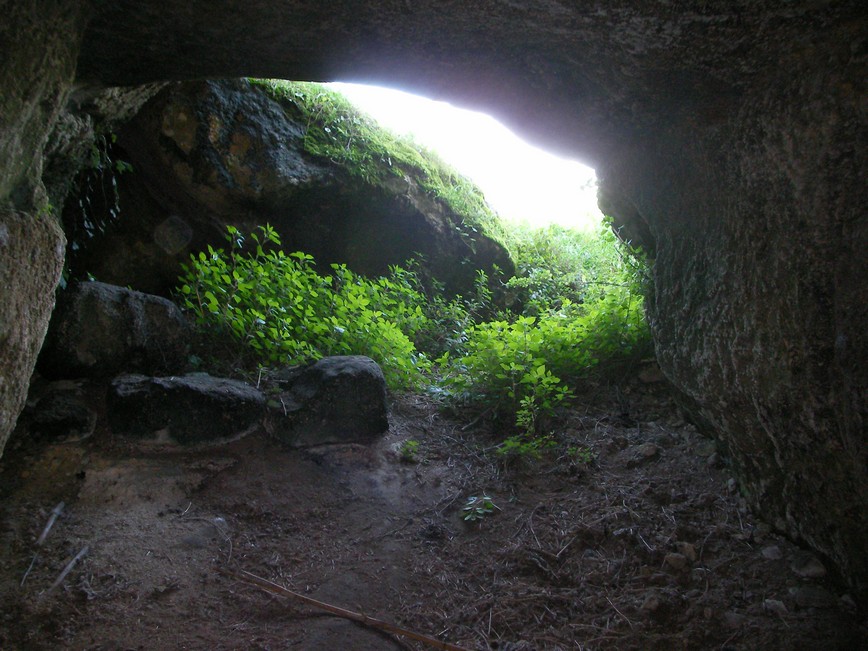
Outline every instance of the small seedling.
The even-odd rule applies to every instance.
[[[590,465],[595,459],[594,455],[590,448],[585,446],[572,446],[567,449],[567,454],[571,462],[575,464],[586,465]]]
[[[409,439],[402,442],[398,450],[401,461],[409,463],[418,463],[418,454],[420,445],[418,441],[411,439]]]
[[[463,509],[463,520],[470,522],[480,520],[485,517],[493,514],[495,511],[500,509],[489,496],[484,495],[480,496],[473,496],[469,497]]]

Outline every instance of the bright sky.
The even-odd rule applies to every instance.
[[[383,125],[397,133],[412,133],[417,141],[438,152],[442,158],[475,182],[483,191],[489,204],[505,219],[518,222],[526,220],[535,225],[542,225],[553,222],[579,229],[593,229],[599,226],[602,216],[597,208],[595,171],[580,163],[563,159],[527,144],[501,124],[489,116],[394,90],[371,86],[336,83],[330,85]]]

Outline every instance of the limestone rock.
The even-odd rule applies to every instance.
[[[202,372],[178,377],[151,377],[133,374],[122,375],[112,380],[107,399],[107,416],[112,431],[118,436],[169,438],[181,444],[192,444],[226,439],[247,433],[256,427],[264,411],[265,399],[261,392],[241,381],[212,377]]]
[[[98,282],[72,284],[63,294],[53,316],[39,362],[39,371],[48,378],[92,377],[107,378],[122,372],[156,373],[184,370],[189,344],[188,324],[177,306],[166,299]]]
[[[324,358],[309,366],[290,375],[278,400],[269,402],[268,431],[278,439],[294,447],[302,447],[333,443],[369,443],[388,430],[385,381],[381,369],[372,359],[362,356],[336,356]]]

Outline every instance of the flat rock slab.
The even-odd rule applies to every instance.
[[[244,382],[198,373],[175,377],[151,377],[132,374],[119,376],[112,381],[108,394],[107,407],[109,425],[116,434],[146,437],[165,435],[180,444],[191,444],[222,440],[244,434],[255,428],[264,413],[265,399],[262,393]]]
[[[162,374],[176,372],[184,368],[189,347],[189,329],[180,309],[170,301],[164,298],[98,282],[85,282],[70,286],[59,298],[38,363],[39,371],[48,378],[110,378],[122,372],[134,372],[148,374]]]
[[[281,441],[295,447],[306,447],[324,444],[345,443],[370,443],[388,430],[388,421],[386,399],[386,386],[382,371],[374,360],[363,356],[335,356],[321,359],[307,368],[287,371],[278,382],[282,389],[276,400],[269,401],[269,412],[266,424],[268,431]]]

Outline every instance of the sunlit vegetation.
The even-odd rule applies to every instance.
[[[471,409],[507,424],[500,450],[505,455],[538,456],[550,443],[549,422],[558,409],[569,403],[578,382],[650,354],[650,338],[643,311],[647,271],[641,255],[619,240],[607,224],[592,234],[555,226],[536,228],[501,224],[478,189],[430,152],[377,126],[375,121],[352,107],[343,97],[316,84],[258,81],[306,126],[305,148],[309,153],[341,162],[352,172],[373,183],[386,183],[394,176],[412,178],[434,196],[448,203],[462,219],[461,227],[471,238],[478,228],[495,235],[509,249],[517,270],[513,277],[491,277],[479,270],[474,291],[464,296],[447,297],[435,279],[423,278],[417,261],[409,260],[379,278],[366,278],[337,263],[323,269],[305,252],[284,253],[275,230],[266,225],[249,234],[229,227],[224,248],[211,248],[192,257],[180,280],[179,297],[203,335],[213,343],[214,357],[248,370],[305,363],[328,355],[363,354],[379,362],[391,390],[427,391],[450,406]]]
[[[570,384],[614,363],[648,354],[649,338],[643,315],[641,286],[643,267],[608,230],[594,236],[558,228],[512,232],[519,273],[511,279],[499,279],[507,302],[497,305],[489,288],[492,280],[480,272],[474,295],[446,298],[437,287],[423,287],[414,262],[392,267],[388,276],[367,279],[336,263],[320,273],[312,257],[302,252],[284,253],[274,229],[267,226],[247,235],[229,227],[226,248],[211,249],[191,258],[179,285],[179,296],[202,332],[231,349],[236,363],[253,367],[297,364],[336,354],[364,354],[379,362],[392,390],[426,389],[449,403],[473,406],[513,420],[519,436],[532,440],[544,430],[546,419],[571,396]]]
[[[469,239],[481,232],[502,243],[505,234],[502,223],[486,202],[484,196],[474,183],[443,161],[438,155],[407,136],[397,135],[379,126],[376,120],[354,107],[344,96],[317,83],[254,79],[249,81],[263,89],[280,102],[289,116],[305,126],[304,147],[307,152],[336,162],[369,183],[387,185],[397,179],[416,183],[426,192],[447,204],[459,219],[455,226]]]

